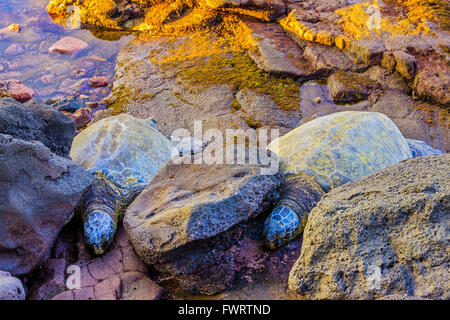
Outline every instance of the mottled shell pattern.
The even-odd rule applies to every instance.
[[[287,176],[303,173],[309,176],[327,192],[332,189],[350,181],[356,180],[364,176],[401,161],[413,157],[407,142],[393,122],[382,113],[347,111],[332,114],[315,119],[302,125],[269,144],[268,149],[278,154],[281,168]]]
[[[107,118],[92,124],[75,137],[70,154],[73,160],[92,173],[102,173],[116,184],[120,188],[129,189],[142,187],[149,183],[159,169],[170,159],[173,144],[155,128],[153,121],[139,119],[127,114],[123,114]]]

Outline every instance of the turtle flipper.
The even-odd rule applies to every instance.
[[[300,174],[295,176],[287,178],[287,183],[283,192],[279,203],[265,221],[264,228],[264,233],[266,245],[270,249],[275,249],[286,244],[297,237],[303,231],[306,224],[309,213],[325,193],[322,188],[305,175]]]

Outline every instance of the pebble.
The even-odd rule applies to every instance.
[[[21,31],[21,26],[18,24],[12,24],[7,27],[0,29],[0,34],[17,33]]]
[[[75,113],[71,113],[63,111],[62,113],[63,113],[74,120],[76,125],[76,129],[78,130],[88,125],[92,119],[92,115],[90,111],[86,108],[79,108]]]
[[[90,85],[93,87],[104,87],[108,85],[108,81],[107,77],[101,76],[103,77],[97,76],[90,78]]]
[[[31,99],[35,95],[35,91],[31,88],[24,85],[18,80],[8,80],[4,81],[0,81],[0,97],[11,97],[20,102],[25,102]]]
[[[70,54],[85,49],[88,45],[86,42],[77,38],[68,36],[70,37],[65,37],[61,39],[54,44],[49,48],[49,52],[52,53]]]
[[[57,63],[53,65],[52,64],[51,69],[52,73],[56,75],[61,75],[67,73],[69,71],[69,67],[63,64]]]
[[[54,76],[52,75],[54,74],[46,74],[48,75],[43,75],[40,79],[42,83],[47,84],[53,83],[55,80]]]
[[[11,56],[19,54],[24,52],[25,51],[23,47],[17,44],[12,44],[4,51],[4,55],[7,56]]]
[[[85,75],[86,74],[86,70],[84,69],[79,69],[72,71],[74,72],[76,76],[81,77]]]

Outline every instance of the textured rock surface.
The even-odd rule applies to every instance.
[[[431,100],[433,102],[442,104],[448,107],[450,106],[450,92],[449,94],[450,72],[448,67],[444,64],[429,64],[424,67],[418,74],[415,80],[414,85],[414,89],[416,94],[420,97],[427,100]]]
[[[303,50],[291,39],[287,36],[279,25],[275,24],[268,24],[251,22],[246,24],[252,32],[251,36],[256,45],[255,49],[250,51],[250,57],[257,63],[258,67],[270,73],[305,78],[310,78],[314,75],[314,71],[311,65],[302,61],[303,55]]]
[[[158,173],[147,187],[128,208],[124,220],[124,225],[131,242],[137,253],[147,264],[154,265],[157,270],[176,280],[181,289],[187,293],[213,294],[229,288],[233,282],[236,271],[236,262],[234,258],[234,251],[239,249],[239,241],[243,239],[248,222],[270,208],[272,202],[278,198],[278,189],[284,180],[280,172],[274,175],[260,175],[261,164],[232,165],[214,165],[176,164],[169,162]]]
[[[372,91],[376,89],[377,83],[361,75],[356,73],[337,72],[328,77],[328,84],[332,96],[334,101],[340,103],[354,103],[366,99]]]
[[[0,300],[25,300],[26,294],[25,289],[22,283],[18,278],[12,277],[10,273],[4,271],[0,271]]]
[[[177,77],[179,73],[190,66],[164,68],[150,61],[155,59],[154,52],[159,52],[164,56],[164,51],[170,49],[172,42],[165,38],[155,40],[137,41],[131,42],[121,50],[117,58],[116,77],[111,93],[105,100],[113,110],[126,111],[134,116],[141,118],[153,117],[157,120],[158,128],[164,135],[169,136],[178,128],[184,128],[193,132],[194,121],[202,121],[203,129],[217,128],[222,131],[226,129],[235,129],[252,130],[264,126],[280,129],[284,133],[294,128],[301,115],[299,108],[288,110],[283,109],[268,96],[261,93],[251,94],[262,104],[258,107],[271,113],[271,117],[260,123],[260,116],[254,107],[243,104],[241,112],[233,111],[233,101],[238,98],[238,92],[245,94],[244,88],[237,88],[237,92],[233,92],[233,88],[227,84],[211,84],[199,85],[182,83]],[[186,39],[179,39],[175,44],[185,45]]]
[[[61,114],[54,108],[34,100],[25,104],[21,104],[11,99],[0,99],[0,133],[10,135],[15,138],[27,141],[35,140],[41,142],[53,152],[60,156],[68,156],[75,133],[75,124],[71,119]]]
[[[2,235],[0,239],[0,269],[8,271],[15,275],[22,275],[28,273],[47,260],[57,235],[69,217],[83,192],[92,183],[92,177],[79,166],[67,158],[63,158],[53,153],[40,142],[31,142],[15,139],[8,135],[0,134],[0,158],[3,159],[0,171],[0,229]]]
[[[450,155],[446,154],[439,156],[430,156],[411,159],[335,189],[326,195],[311,212],[304,234],[304,240],[301,255],[291,271],[289,279],[289,288],[304,298],[321,299],[366,299],[381,298],[392,295],[437,299],[448,299],[450,285],[448,276],[450,261],[448,257],[450,197]]]
[[[353,59],[336,48],[332,48],[318,43],[313,43],[305,41],[295,41],[288,36],[279,25],[256,22],[246,22],[246,26],[251,30],[251,38],[255,45],[255,48],[249,52],[250,56],[257,64],[262,69],[270,73],[276,74],[287,75],[304,80],[317,78],[327,76],[336,71],[341,70],[350,71],[365,68],[360,64],[354,64]]]
[[[205,3],[212,8],[240,8],[247,9],[260,10],[265,11],[269,13],[268,18],[271,20],[283,15],[286,13],[286,6],[284,0],[241,0],[237,1],[233,0],[205,0]]]
[[[292,293],[287,288],[287,283],[290,270],[300,254],[302,241],[301,237],[298,238],[277,250],[267,250],[264,241],[262,240],[262,223],[264,219],[261,219],[261,224],[257,223],[252,227],[253,236],[244,238],[235,246],[230,251],[234,252],[234,256],[236,273],[235,280],[232,287],[220,293],[209,296],[188,296],[175,290],[173,294],[168,290],[167,298],[201,299],[222,300],[252,300],[256,299],[267,300],[280,300],[293,299]]]
[[[417,62],[415,57],[405,52],[401,51],[394,51],[393,55],[396,61],[395,68],[405,79],[412,79],[415,77],[417,66]]]

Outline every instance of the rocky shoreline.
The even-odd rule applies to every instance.
[[[440,14],[447,4],[438,0],[433,8],[423,7],[416,1],[350,1],[280,0],[252,1],[172,0],[159,2],[130,0],[118,2],[111,0],[50,0],[46,8],[54,21],[64,27],[93,28],[93,33],[133,32],[135,36],[117,54],[114,76],[94,75],[77,81],[77,95],[50,100],[32,99],[36,92],[19,81],[0,77],[0,228],[0,299],[48,300],[269,299],[449,299],[448,221],[450,210],[450,105],[449,32],[447,19]],[[122,113],[142,120],[163,137],[144,141],[169,140],[176,129],[183,128],[194,133],[196,121],[202,121],[201,135],[213,128],[224,134],[227,129],[240,130],[235,139],[257,137],[266,130],[278,129],[281,137],[328,116],[342,112],[386,115],[403,145],[397,150],[387,150],[377,155],[379,159],[404,152],[394,165],[388,161],[376,170],[356,167],[357,161],[338,169],[341,159],[362,159],[379,144],[371,140],[350,156],[335,142],[325,145],[325,129],[313,150],[329,147],[338,172],[348,170],[368,172],[361,177],[334,184],[309,213],[303,234],[279,249],[269,250],[264,245],[264,221],[282,198],[291,178],[284,165],[271,175],[261,175],[262,162],[240,165],[180,164],[170,160],[160,166],[149,182],[127,206],[117,194],[129,192],[134,186],[113,185],[116,206],[124,206],[122,213],[116,217],[117,229],[114,239],[104,255],[96,256],[84,241],[86,217],[79,211],[98,176],[88,168],[113,160],[113,168],[100,173],[117,185],[118,176],[140,176],[128,164],[136,157],[141,141],[118,148],[132,129],[106,127]],[[50,44],[48,54],[75,54],[89,44],[70,35]],[[99,156],[75,161],[73,138],[81,132],[86,132],[85,144],[97,149]],[[310,167],[325,166],[327,150],[319,153]],[[79,271],[81,283],[71,288],[72,275],[68,268]],[[336,125],[328,134],[343,141],[340,131],[346,125]],[[0,39],[23,29],[12,27],[0,30]],[[374,27],[366,23],[378,9],[381,16]],[[358,141],[365,126],[356,127],[352,141]],[[179,152],[195,158],[194,145]],[[97,98],[87,103],[82,94],[95,92]],[[223,143],[224,151],[237,146],[235,140]],[[300,145],[294,141],[284,148],[290,152]],[[252,151],[248,145],[244,148],[247,161]],[[8,47],[5,55],[21,49]],[[205,140],[201,148],[207,150],[210,142]],[[289,162],[300,155],[292,153]]]

